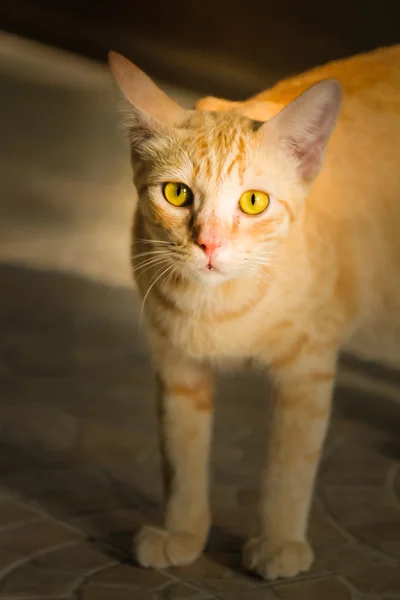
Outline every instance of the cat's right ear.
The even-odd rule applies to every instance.
[[[124,109],[125,120],[132,137],[139,140],[143,137],[147,138],[153,131],[178,125],[186,119],[189,112],[181,107],[164,93],[144,72],[123,56],[111,50],[109,54],[109,66],[117,84],[128,104]]]
[[[322,168],[325,152],[331,135],[336,125],[342,101],[342,90],[338,81],[326,79],[314,84],[300,95],[260,128],[259,136],[275,131],[279,144],[286,154],[295,161],[297,174],[304,181],[313,181]]]

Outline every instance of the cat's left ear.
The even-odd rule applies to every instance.
[[[190,112],[181,107],[164,93],[144,72],[123,56],[111,50],[109,54],[109,66],[116,82],[122,93],[130,105],[128,118],[129,126],[133,129],[137,128],[137,133],[146,133],[164,126],[172,127],[181,123]]]
[[[323,80],[313,85],[304,92],[260,128],[260,135],[265,134],[277,141],[279,145],[288,156],[294,160],[298,176],[304,181],[312,181],[322,169],[326,147],[336,125],[342,101],[342,88],[337,80]]]

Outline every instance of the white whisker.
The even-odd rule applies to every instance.
[[[153,268],[161,264],[164,264],[170,261],[166,258],[159,258],[155,259],[152,259],[143,263],[140,265],[138,265],[136,269],[135,268],[133,272],[134,274],[136,279],[138,279],[143,273],[147,271],[151,268],[153,267]],[[138,276],[137,272],[140,270],[141,272]]]
[[[166,249],[161,249],[163,250],[156,250],[139,253],[138,254],[134,253],[131,256],[132,259],[136,259],[148,256],[162,255],[163,254],[165,255],[170,254],[170,251]]]
[[[133,240],[134,243],[139,243],[158,244],[167,244],[171,245],[172,244],[170,241],[153,239],[135,238]]]
[[[146,300],[151,290],[160,278],[176,266],[172,264],[164,269],[155,279],[151,284],[146,293],[143,300],[142,305],[140,319],[140,323],[142,323],[142,321],[145,305]]]

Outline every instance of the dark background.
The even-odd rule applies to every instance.
[[[398,1],[344,0],[327,1],[317,0],[285,0],[263,1],[203,0],[199,2],[191,0],[115,0],[103,3],[90,0],[5,0],[0,5],[0,25],[3,29],[104,61],[109,47],[125,54],[154,76],[205,93],[242,97],[258,91],[280,77],[309,68],[327,61],[400,41],[400,10]]]

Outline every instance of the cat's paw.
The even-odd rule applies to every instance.
[[[204,540],[197,536],[187,533],[171,532],[155,527],[143,527],[134,540],[134,553],[139,564],[145,567],[164,568],[170,566],[177,566],[190,564],[199,557],[203,550],[204,546]]]
[[[274,580],[281,577],[292,577],[302,572],[309,570],[313,561],[313,552],[308,542],[285,540],[274,540],[262,537],[257,537],[249,540],[245,545],[243,552],[243,561],[245,568],[258,574],[265,579],[270,580]]]

